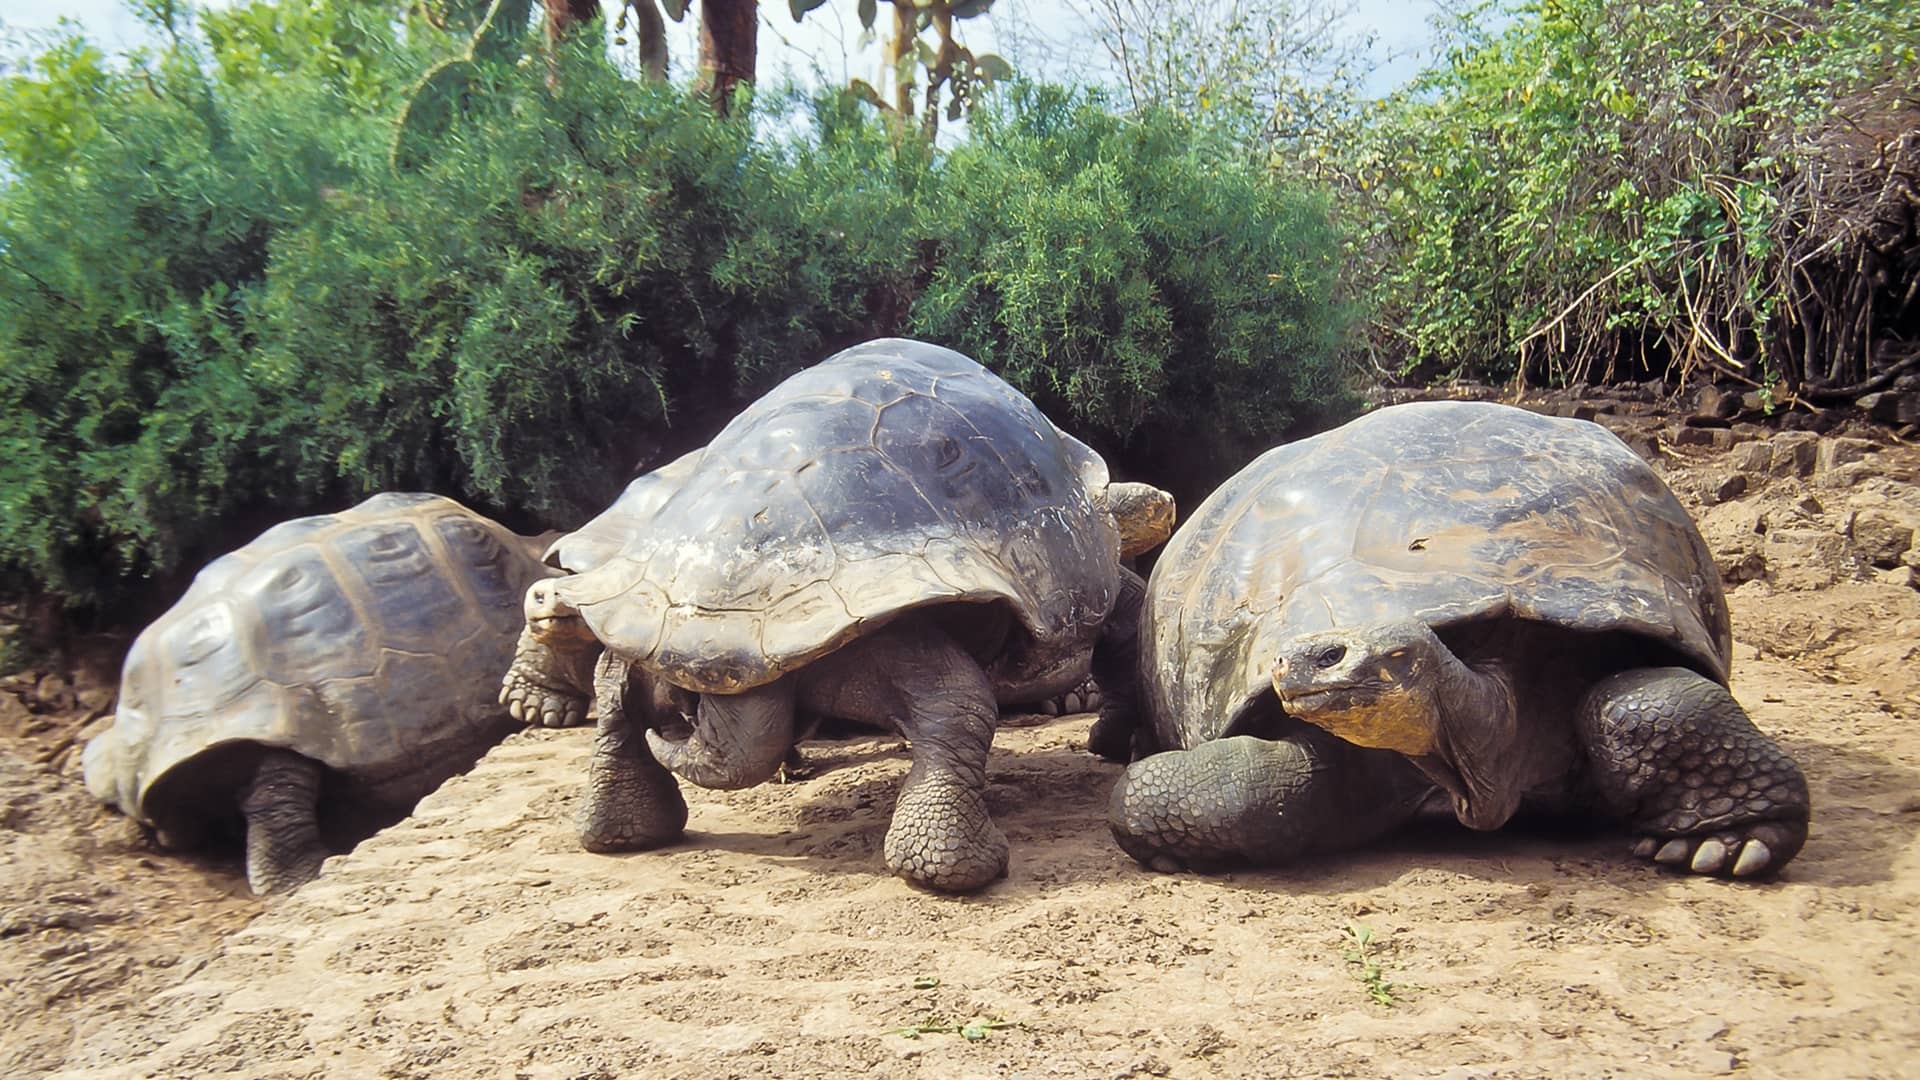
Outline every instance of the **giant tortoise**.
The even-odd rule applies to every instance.
[[[85,782],[95,795],[155,829],[163,846],[181,849],[244,827],[248,880],[256,894],[290,889],[313,877],[330,851],[404,815],[419,798],[471,764],[514,726],[492,691],[512,655],[526,588],[553,573],[540,562],[540,542],[519,536],[451,500],[428,494],[386,493],[339,513],[288,520],[202,569],[183,598],[138,636],[126,658],[115,720],[84,751]]]
[[[1061,695],[1085,679],[1104,619],[1127,584],[1120,558],[1163,541],[1171,526],[1171,498],[1145,485],[1111,484],[1102,458],[1054,426],[1027,398],[969,358],[932,344],[889,338],[852,347],[784,381],[740,414],[706,447],[635,481],[603,515],[555,543],[548,560],[572,574],[536,584],[527,595],[527,630],[501,693],[521,716],[561,722],[584,711],[590,693],[599,718],[580,839],[590,851],[635,850],[664,845],[682,834],[688,814],[672,773],[705,788],[742,788],[771,777],[794,742],[796,711],[892,728],[908,738],[912,762],[883,845],[887,867],[915,884],[950,892],[979,888],[1006,872],[1007,842],[986,811],[984,769],[1000,706]]]
[[[1180,528],[1155,566],[1141,616],[1140,675],[1150,755],[1131,764],[1112,796],[1109,822],[1122,848],[1150,867],[1272,861],[1363,843],[1436,803],[1473,828],[1497,829],[1524,806],[1615,819],[1637,834],[1636,854],[1698,873],[1748,877],[1778,870],[1807,838],[1810,796],[1797,764],[1756,727],[1728,691],[1731,640],[1728,612],[1713,559],[1683,507],[1642,460],[1602,427],[1490,403],[1438,402],[1387,407],[1326,434],[1266,452],[1212,495]]]

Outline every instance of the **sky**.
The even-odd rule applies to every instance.
[[[881,60],[878,44],[856,51],[859,28],[851,0],[832,0],[796,25],[781,0],[766,0],[761,4],[760,69],[763,80],[789,70],[804,80],[817,68],[839,83],[851,77],[874,79]],[[1350,33],[1373,36],[1375,65],[1366,85],[1381,93],[1412,76],[1421,66],[1430,34],[1428,19],[1441,8],[1440,0],[1348,0]],[[43,29],[65,16],[80,22],[95,42],[114,53],[152,40],[121,0],[0,0],[0,25],[12,30]],[[976,54],[1002,50],[994,23],[1000,17],[1039,37],[1064,43],[1083,31],[1086,0],[1001,0],[986,18],[966,21],[959,36]],[[691,15],[685,24],[674,28],[672,52],[676,73],[683,73],[696,52]],[[1036,74],[1058,77],[1067,73],[1042,70]]]

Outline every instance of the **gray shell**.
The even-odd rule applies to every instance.
[[[1117,593],[1119,536],[1104,500],[1109,475],[1100,456],[1056,428],[1029,400],[980,365],[952,350],[914,341],[888,338],[856,346],[788,379],[743,411],[705,448],[635,481],[608,511],[554,546],[549,561],[578,573],[555,586],[606,645],[686,689],[726,694],[765,684],[909,609],[949,602],[1000,603],[1016,616],[1026,635],[994,674],[1003,686],[1059,682],[1065,668],[1080,665]]]
[[[1303,633],[1402,619],[1420,619],[1435,627],[1477,619],[1516,617],[1587,631],[1622,630],[1656,639],[1708,676],[1727,682],[1732,641],[1727,607],[1713,558],[1687,512],[1647,464],[1601,426],[1490,403],[1428,401],[1381,409],[1330,432],[1270,450],[1229,480],[1203,503],[1170,540],[1153,573],[1146,602],[1145,675],[1162,746],[1189,746],[1219,736],[1271,686],[1269,673],[1283,643]]]
[[[386,493],[340,513],[289,520],[202,569],[181,601],[139,634],[125,661],[114,725],[90,742],[84,755],[86,784],[97,797],[150,824],[221,813],[224,807],[179,805],[223,796],[196,784],[166,785],[165,778],[214,748],[239,741],[289,749],[318,760],[399,803],[409,804],[449,773],[471,763],[506,730],[496,695],[522,625],[522,595],[535,579],[549,574],[528,540],[446,498],[426,494]]]

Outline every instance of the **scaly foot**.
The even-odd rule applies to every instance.
[[[586,718],[588,700],[577,693],[543,685],[532,678],[529,673],[515,667],[503,677],[499,701],[506,706],[514,719],[525,724],[549,727],[571,727],[583,724]]]
[[[911,775],[898,800],[884,843],[884,858],[889,871],[917,885],[944,892],[964,892],[978,889],[1005,875],[1009,864],[1008,840],[990,818],[983,795],[951,773],[935,773],[916,780]]]

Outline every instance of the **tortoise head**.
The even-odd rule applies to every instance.
[[[535,640],[552,647],[592,643],[596,641],[578,610],[560,597],[553,577],[534,581],[529,588],[522,604],[528,629]]]
[[[1415,758],[1434,754],[1441,716],[1436,675],[1441,671],[1443,646],[1425,624],[1408,621],[1307,634],[1295,638],[1282,648],[1272,670],[1272,682],[1285,712],[1355,745],[1392,750]]]
[[[1402,753],[1451,796],[1458,820],[1474,829],[1498,828],[1513,815],[1523,794],[1513,756],[1517,724],[1516,701],[1508,679],[1474,669],[1457,657],[1425,623],[1409,620],[1303,635],[1284,645],[1271,673],[1276,692],[1287,713],[1352,744]]]
[[[82,754],[84,783],[93,796],[131,816],[137,814],[139,806],[137,772],[139,761],[136,747],[129,745],[128,731],[147,732],[152,726],[128,704],[123,698],[110,726],[87,740]]]
[[[1149,551],[1167,540],[1173,531],[1176,515],[1175,501],[1170,493],[1148,484],[1133,482],[1114,482],[1107,487],[1106,502],[1120,533],[1122,558],[1131,558]]]

